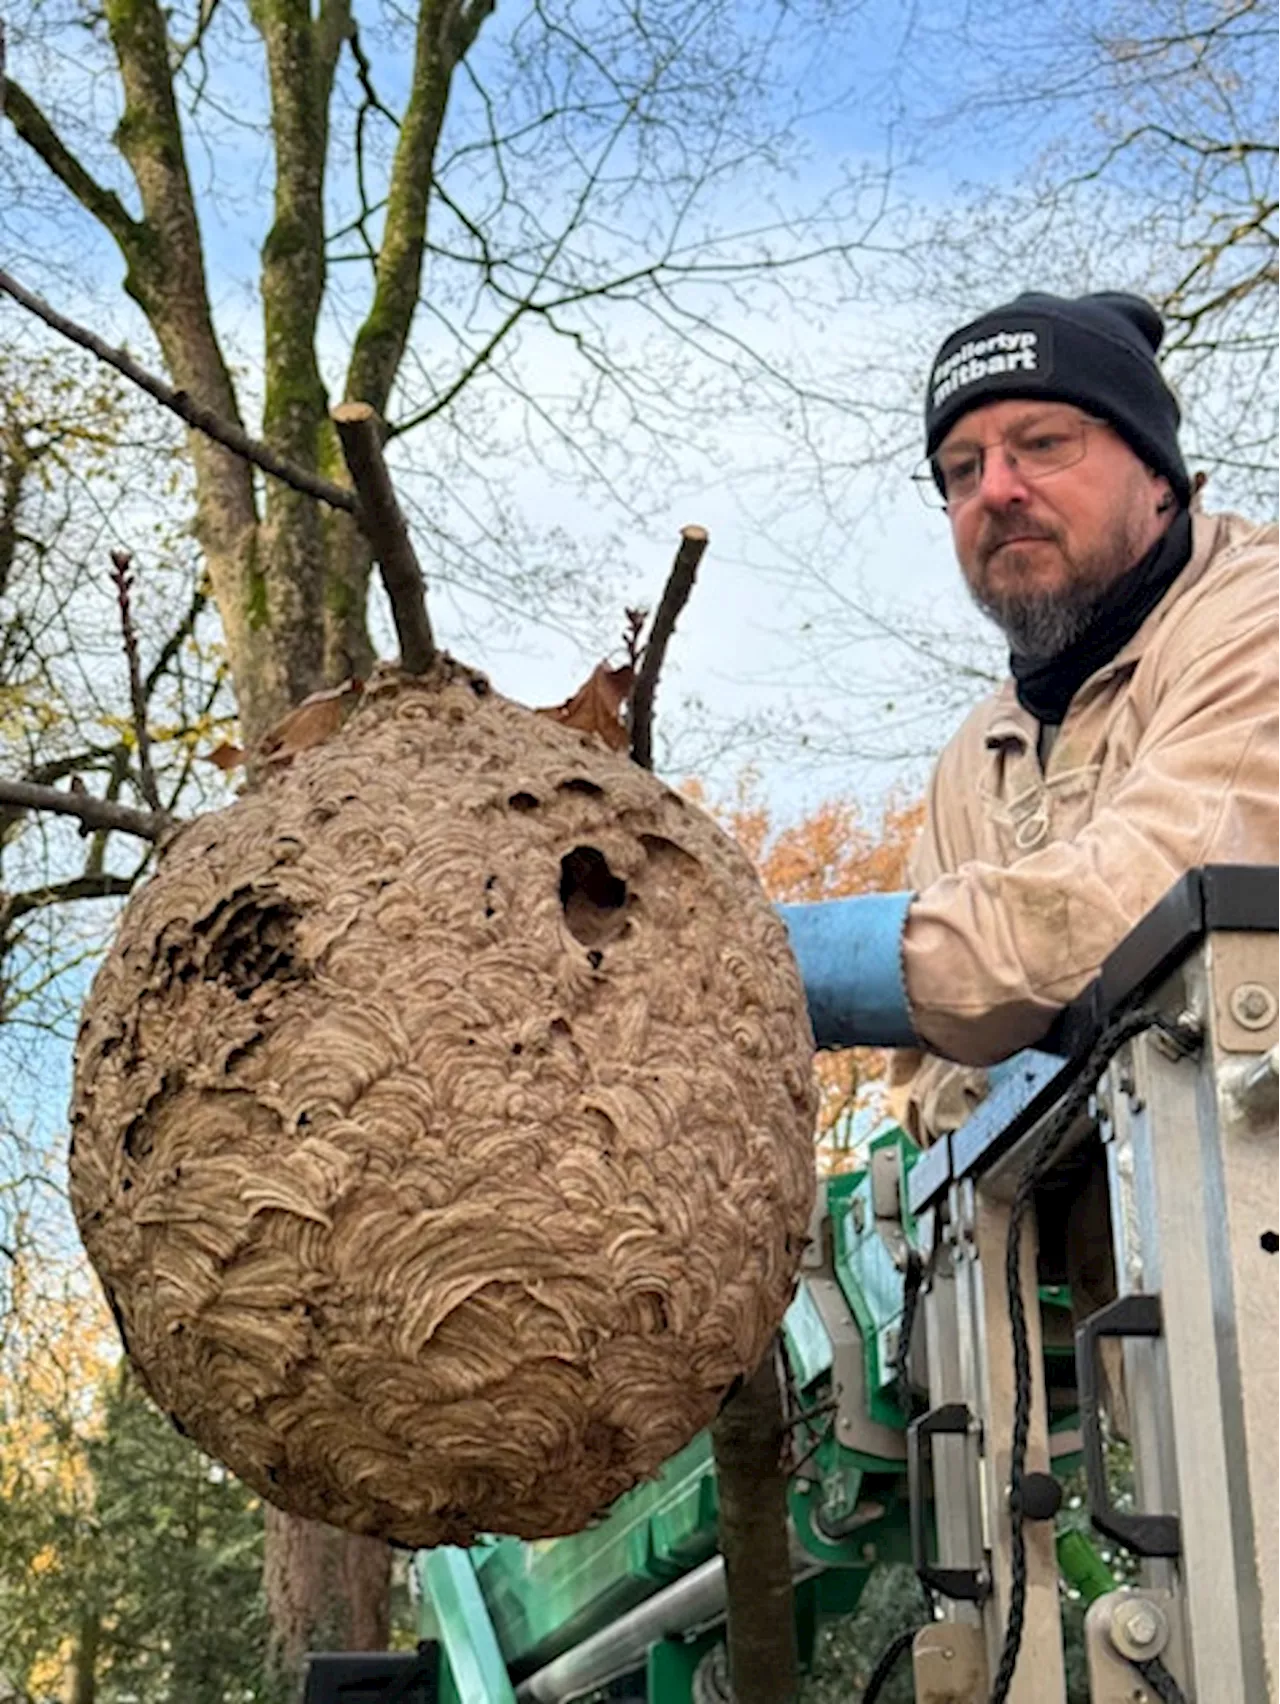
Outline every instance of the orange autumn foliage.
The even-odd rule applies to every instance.
[[[868,824],[857,802],[844,797],[825,801],[798,822],[779,827],[770,808],[758,799],[754,777],[747,775],[731,803],[709,802],[699,783],[689,784],[684,791],[718,819],[753,859],[770,899],[797,902],[831,899],[869,892],[896,891],[907,887],[906,860],[924,819],[924,801],[903,803],[890,799],[878,824]],[[888,1057],[883,1049],[854,1049],[818,1055],[817,1070],[822,1093],[818,1127],[820,1160],[827,1169],[839,1171],[856,1162],[849,1149],[850,1121],[855,1110],[875,1115],[881,1110]]]

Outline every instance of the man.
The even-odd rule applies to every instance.
[[[782,908],[803,974],[819,1045],[880,1044],[904,1048],[894,1067],[909,1128],[924,1141],[960,1124],[984,1091],[984,1075],[954,1066],[985,1067],[1041,1040],[1058,1011],[1089,983],[1112,948],[1187,869],[1210,862],[1274,862],[1277,837],[1276,528],[1193,512],[1192,487],[1178,444],[1179,409],[1155,362],[1163,322],[1145,301],[1117,293],[1070,299],[1027,293],[954,332],[935,359],[925,405],[928,472],[948,513],[956,555],[972,596],[1010,638],[1010,680],[972,713],[942,754],[929,788],[927,822],[909,869],[915,892]]]

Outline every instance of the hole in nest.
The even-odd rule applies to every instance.
[[[210,917],[195,926],[194,934],[207,936],[209,944],[202,969],[204,980],[222,982],[242,1001],[269,981],[289,980],[299,974],[293,951],[297,915],[291,907],[282,903],[257,904],[252,895],[243,893],[217,907]]]
[[[585,777],[575,776],[567,779],[557,785],[557,791],[576,793],[598,797],[604,796],[604,789],[596,783]]]
[[[139,1114],[129,1122],[123,1134],[122,1145],[126,1156],[135,1160],[145,1159],[152,1152],[153,1139],[145,1124],[143,1117]]]
[[[603,854],[595,847],[579,845],[562,858],[559,892],[567,926],[575,938],[589,948],[599,947],[617,937],[625,926],[625,909],[628,895],[626,883],[612,873]]]
[[[539,804],[538,798],[533,794],[527,791],[517,791],[509,796],[507,802],[509,807],[514,810],[525,812],[536,809]]]
[[[1262,1233],[1260,1237],[1260,1245],[1263,1251],[1272,1254],[1280,1252],[1280,1236],[1272,1229]]]

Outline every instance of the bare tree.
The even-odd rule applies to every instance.
[[[97,369],[26,340],[14,345],[0,365],[0,766],[8,791],[0,801],[0,1014],[7,1049],[20,1045],[24,1029],[67,1031],[69,969],[100,942],[116,902],[130,891],[150,861],[148,845],[111,833],[151,815],[191,809],[220,793],[217,771],[200,760],[230,724],[232,708],[203,574],[176,528],[158,533],[146,499],[155,485],[171,479],[173,435]],[[128,626],[134,634],[134,669],[125,669],[119,599],[111,555],[145,535],[146,584],[133,590]],[[60,790],[65,810],[52,817],[32,811],[50,789]],[[140,652],[135,629],[146,627]],[[85,821],[89,800],[98,814]]]
[[[953,134],[985,125],[988,148],[1031,153],[1031,163],[995,192],[976,183],[935,235],[946,258],[931,279],[949,305],[1008,289],[1010,276],[1061,289],[1117,288],[1144,291],[1162,308],[1168,327],[1162,360],[1184,403],[1189,457],[1209,474],[1214,497],[1272,511],[1276,500],[1275,302],[1277,275],[1276,14],[1263,0],[1105,0],[1085,8],[1053,2],[995,22],[967,10],[946,26],[957,75],[951,108],[940,121]]]

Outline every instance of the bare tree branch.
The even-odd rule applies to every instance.
[[[86,874],[10,896],[0,903],[0,936],[13,923],[25,915],[65,903],[97,898],[124,897],[131,893],[137,881],[137,876],[122,876],[106,872]]]
[[[631,698],[630,726],[632,759],[644,768],[652,769],[652,717],[657,685],[667,646],[678,619],[691,593],[699,564],[708,544],[707,530],[691,524],[682,529],[682,538],[656,613]]]
[[[0,779],[0,804],[11,805],[27,810],[44,811],[76,817],[91,829],[114,829],[149,841],[159,841],[174,825],[174,820],[165,813],[143,811],[97,798],[87,793],[64,791],[27,782]]]
[[[463,61],[495,0],[425,0],[419,9],[415,54],[409,98],[400,124],[388,188],[381,246],[376,262],[374,299],[357,336],[349,363],[346,396],[370,402],[382,415],[401,361],[418,300],[429,202],[435,179],[435,156],[455,67]]]
[[[381,449],[381,423],[374,409],[366,403],[348,402],[336,406],[331,413],[359,499],[358,520],[379,564],[401,647],[401,665],[408,673],[423,674],[429,669],[437,653],[426,607],[424,578],[386,468]]]
[[[41,298],[23,288],[8,273],[0,270],[0,289],[66,339],[82,347],[112,367],[192,427],[285,484],[344,512],[355,513],[357,503],[352,492],[293,464],[216,413],[145,370],[122,350],[114,348],[85,328],[57,312]]]
[[[0,79],[0,91],[3,95],[3,110],[19,134],[76,199],[112,235],[127,257],[146,228],[133,218],[117,195],[101,186],[64,144],[43,112],[22,87],[11,79]]]
[[[189,606],[181,622],[169,635],[156,657],[143,682],[144,695],[148,699],[181,650],[184,643],[194,633],[198,619],[208,603],[209,591],[207,580],[202,579],[196,587]]]
[[[112,577],[115,585],[129,682],[131,710],[137,744],[139,783],[146,802],[155,813],[162,810],[157,780],[152,762],[150,737],[147,720],[147,704],[142,680],[131,606],[132,577],[131,572],[132,558],[129,552],[117,550],[111,553]]]

